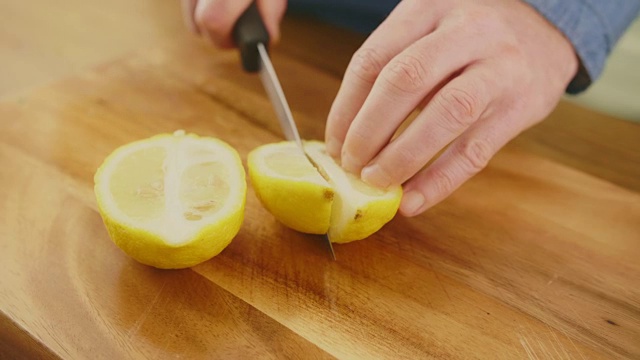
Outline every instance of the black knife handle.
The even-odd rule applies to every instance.
[[[254,0],[251,4],[238,20],[235,25],[232,32],[233,38],[240,51],[242,63],[244,70],[248,72],[255,72],[259,71],[260,65],[259,54],[257,44],[262,43],[268,47],[269,40],[269,36],[255,1]]]

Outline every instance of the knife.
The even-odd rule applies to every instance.
[[[232,32],[233,38],[240,51],[242,65],[245,71],[252,73],[258,72],[267,94],[274,108],[286,139],[295,142],[301,152],[305,154],[300,136],[289,106],[268,53],[269,35],[260,14],[255,1],[254,0],[237,21]],[[331,252],[332,258],[336,260],[335,253],[329,236],[325,233],[324,237]]]

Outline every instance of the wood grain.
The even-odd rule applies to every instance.
[[[0,29],[0,98],[14,98],[38,86],[96,66],[140,49],[177,41],[185,36],[179,1],[140,0],[133,2],[125,0],[114,0],[107,2],[96,0],[26,1],[0,1],[0,12],[3,16]],[[589,111],[563,101],[549,119],[522,136],[513,143],[525,146],[527,151],[547,157],[634,190],[640,190],[640,160],[636,145],[640,140],[640,126]],[[331,75],[340,78],[351,56],[365,37],[306,18],[289,16],[282,25],[283,42],[277,47],[279,52]],[[304,91],[310,91],[311,87],[303,86]],[[612,79],[601,79],[606,83]],[[594,99],[592,94],[586,99]],[[322,111],[329,111],[327,106]],[[621,143],[620,138],[627,139]]]
[[[274,114],[257,78],[241,72],[236,53],[216,51],[188,37],[166,46],[144,49],[137,55],[113,62],[0,105],[0,235],[0,313],[0,356],[80,358],[325,358],[582,359],[639,358],[640,350],[640,196],[631,179],[626,189],[540,155],[529,140],[519,140],[499,153],[486,170],[437,207],[416,218],[397,218],[368,240],[336,247],[337,262],[331,261],[319,237],[296,233],[276,223],[249,190],[244,226],[231,245],[216,258],[186,271],[160,271],[135,263],[111,243],[97,212],[92,190],[94,170],[115,147],[133,140],[179,129],[224,139],[239,151],[243,159],[256,146],[281,139]],[[325,116],[340,82],[338,63],[313,63],[310,49],[297,56],[285,43],[273,55],[304,138],[322,138]],[[634,178],[633,162],[639,151],[631,148],[637,127],[618,135],[629,142],[620,162],[609,169],[616,179]],[[616,160],[602,155],[601,168]],[[589,113],[594,122],[609,120]],[[573,116],[569,107],[563,117]]]
[[[0,24],[0,98],[4,97],[8,98],[28,91],[33,88],[87,69],[111,59],[122,56],[154,43],[167,41],[186,32],[180,13],[180,1],[134,0],[111,0],[107,2],[96,0],[71,0],[49,1],[45,0],[19,1],[2,0],[0,4],[0,13],[2,17]]]

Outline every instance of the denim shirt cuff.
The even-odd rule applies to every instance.
[[[580,68],[566,89],[567,93],[574,94],[584,91],[600,76],[607,58],[616,42],[633,20],[640,8],[640,0],[608,0],[604,1],[592,0],[524,0],[544,16],[560,30],[571,42],[580,61]]]

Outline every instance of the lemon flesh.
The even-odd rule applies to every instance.
[[[255,193],[265,208],[277,219],[286,226],[301,232],[313,234],[326,234],[329,228],[334,191],[327,181],[321,176],[299,148],[293,142],[282,142],[262,146],[255,149],[248,155],[248,166],[249,174]]]
[[[398,186],[387,189],[380,189],[369,186],[353,175],[346,172],[326,153],[324,143],[316,141],[304,142],[304,153],[292,142],[283,142],[265,145],[255,149],[249,154],[248,167],[252,186],[265,208],[286,226],[301,232],[316,234],[328,233],[332,242],[341,243],[364,239],[377,231],[394,217],[398,209],[402,195],[402,188]]]
[[[238,232],[243,220],[246,191],[245,173],[240,158],[234,149],[218,139],[202,137],[178,131],[172,135],[165,134],[134,142],[119,148],[107,157],[94,176],[96,197],[99,210],[111,238],[118,247],[139,262],[159,268],[183,268],[193,266],[211,258],[223,250]]]
[[[399,207],[402,194],[402,186],[395,186],[388,189],[381,189],[370,186],[354,175],[345,171],[331,156],[326,153],[324,143],[316,141],[305,142],[305,151],[318,168],[328,179],[336,195],[333,203],[330,221],[331,225],[328,232],[329,237],[333,243],[345,243],[366,238],[379,230],[394,217]]]

